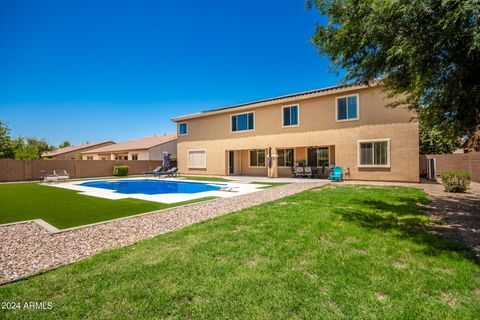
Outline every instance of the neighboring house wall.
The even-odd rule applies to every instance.
[[[174,140],[173,141],[167,142],[161,145],[150,148],[149,152],[150,160],[162,160],[163,158],[163,152],[167,152],[171,155],[169,156],[173,159],[176,159],[177,155],[177,142],[178,141]]]
[[[102,160],[105,156],[106,160],[115,160],[116,155],[124,155],[128,157],[128,160],[133,160],[132,157],[133,155],[137,155],[137,160],[162,160],[160,159],[149,159],[149,151],[147,150],[130,150],[128,151],[116,151],[112,153],[104,154],[83,154],[82,156],[82,160],[88,160],[93,157],[94,158],[90,160]]]
[[[147,150],[132,150],[127,152],[128,154],[128,159],[131,160],[133,155],[137,155],[137,160],[162,160],[160,159],[151,159],[149,156],[149,151]]]
[[[90,158],[94,158],[90,160],[100,160],[105,157],[109,160],[115,160],[115,155],[126,155],[128,158],[128,160],[133,160],[133,156],[137,154],[137,160],[152,160],[150,161],[159,160],[163,160],[163,152],[165,151],[171,154],[171,158],[175,159],[177,151],[176,148],[176,139],[151,148],[147,150],[134,150],[116,151],[111,153],[105,154],[83,154],[82,157],[83,160],[87,160]]]
[[[241,112],[255,112],[255,129],[247,132],[231,132],[231,115],[241,111],[235,111],[182,121],[188,123],[188,134],[179,135],[177,141],[178,162],[180,171],[189,174],[204,174],[223,175],[228,174],[228,150],[241,150],[241,174],[266,176],[268,168],[249,168],[249,149],[266,149],[271,146],[274,158],[279,148],[295,148],[295,161],[306,160],[306,147],[330,147],[330,162],[340,166],[345,170],[349,169],[350,179],[367,180],[419,181],[418,144],[418,124],[412,120],[416,114],[402,107],[388,108],[385,94],[380,91],[379,86],[303,100],[294,100],[269,106],[259,107]],[[358,140],[390,139],[390,168],[358,168]],[[359,94],[359,120],[336,122],[336,97]],[[299,104],[299,125],[294,127],[282,127],[282,106]],[[206,149],[206,168],[188,168],[188,150]],[[278,176],[290,176],[291,168],[278,168]]]

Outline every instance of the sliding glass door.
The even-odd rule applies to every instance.
[[[307,160],[308,160],[307,164],[308,166],[317,167],[328,167],[329,165],[329,148],[327,147],[311,147],[307,149]]]

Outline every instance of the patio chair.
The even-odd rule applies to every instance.
[[[57,177],[58,181],[66,181],[70,179],[70,177],[67,171],[65,170],[55,170],[54,169],[53,174]]]
[[[338,166],[335,166],[333,169],[333,171],[331,171],[329,176],[329,180],[334,181],[342,182],[343,175],[342,168]]]
[[[59,182],[59,180],[57,176],[53,174],[48,174],[44,173],[42,177],[42,182],[44,183],[55,182]]]
[[[311,178],[313,175],[312,167],[304,167],[304,176],[309,177]]]
[[[143,175],[155,175],[155,173],[160,172],[164,169],[163,168],[162,166],[158,166],[152,171],[148,171],[140,173]]]
[[[304,167],[303,167],[297,166],[299,167],[294,167],[293,170],[293,177],[303,177],[304,175]]]

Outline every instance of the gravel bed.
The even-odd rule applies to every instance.
[[[37,224],[32,222],[0,226],[0,284],[23,278],[65,264],[74,262],[104,250],[124,246],[199,222],[243,209],[255,205],[274,200],[319,186],[323,183],[301,182],[271,188],[248,194],[201,203],[167,209],[144,215],[136,216],[52,234]]]

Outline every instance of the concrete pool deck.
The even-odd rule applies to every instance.
[[[167,178],[160,179],[148,177],[136,177],[134,178],[123,178],[103,180],[104,179],[92,180],[79,180],[60,183],[43,183],[42,185],[67,189],[77,191],[82,195],[104,198],[114,200],[130,198],[170,204],[198,199],[210,197],[225,198],[229,198],[235,196],[247,194],[261,190],[265,187],[268,187],[268,184],[251,184],[252,179],[242,181],[222,182],[197,181],[185,179]],[[234,191],[224,191],[220,190],[192,193],[174,193],[152,194],[144,194],[140,193],[134,194],[127,194],[118,192],[114,190],[85,186],[80,184],[87,182],[106,181],[110,182],[121,181],[136,181],[134,180],[169,181],[189,182],[196,183],[203,183],[209,185],[230,188]]]

